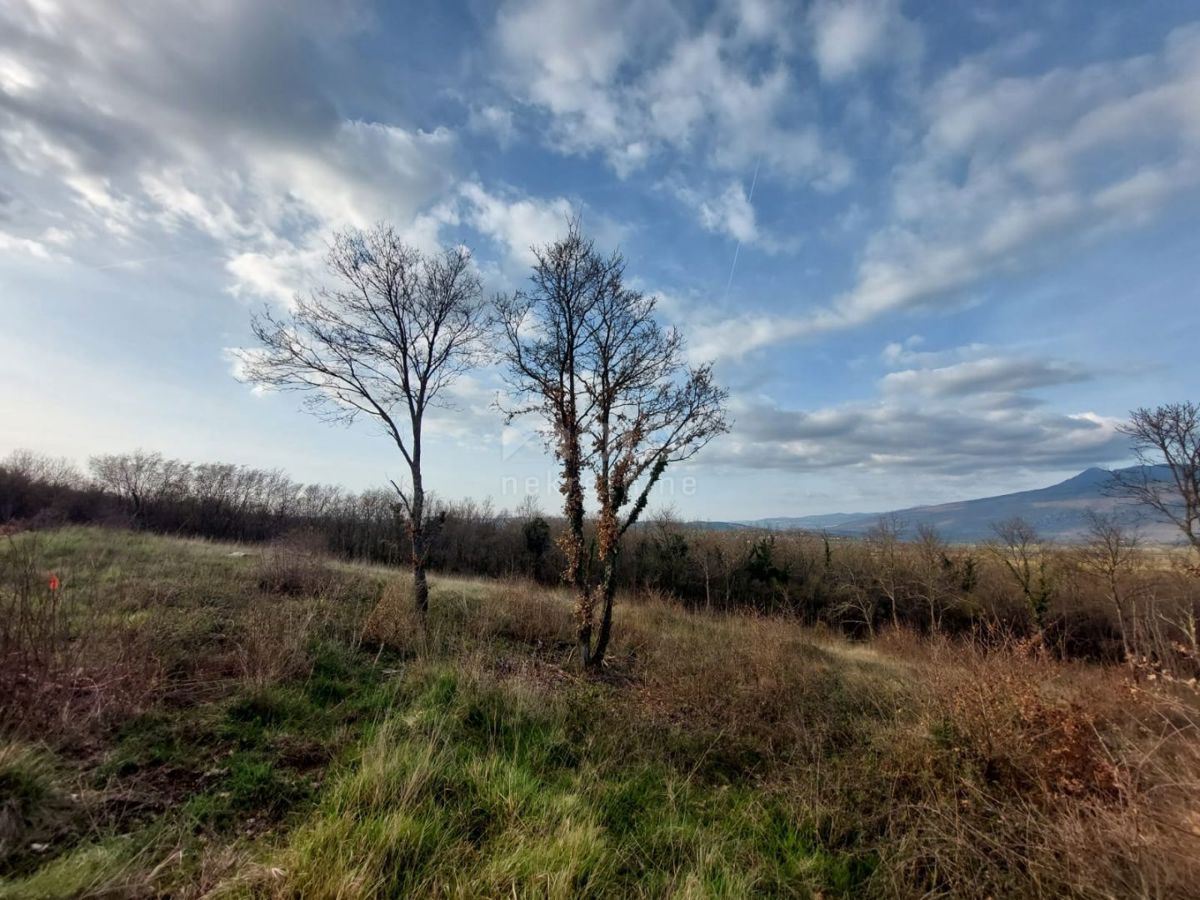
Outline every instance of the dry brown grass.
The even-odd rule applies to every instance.
[[[301,674],[310,666],[310,646],[318,625],[324,617],[325,612],[320,603],[278,600],[273,602],[253,605],[242,612],[238,623],[240,635],[237,639],[235,652],[243,681],[252,688],[261,688]]]
[[[986,650],[968,643],[906,641],[898,648],[912,667],[915,705],[911,714],[879,733],[878,780],[886,786],[891,808],[883,823],[882,860],[890,893],[906,894],[922,883],[930,890],[979,896],[1185,896],[1200,879],[1200,833],[1192,804],[1200,785],[1200,712],[1194,703],[1140,690],[1121,670],[1061,663],[1020,644]]]
[[[126,618],[114,594],[99,590],[91,574],[79,568],[46,565],[37,534],[0,537],[0,664],[0,728],[34,734],[45,728],[55,732],[80,732],[140,706],[161,681],[161,667],[150,649],[156,638],[146,623]]]
[[[768,750],[818,754],[847,739],[852,723],[894,710],[901,683],[892,678],[889,663],[876,657],[846,658],[823,644],[816,634],[784,619],[748,614],[713,616],[680,614],[679,609],[658,601],[624,607],[613,667],[632,676],[646,705],[677,722],[717,729],[761,742]]]
[[[749,765],[765,792],[813,811],[829,841],[869,842],[880,858],[873,890],[891,896],[1187,896],[1200,884],[1200,818],[1193,799],[1200,794],[1200,702],[1193,691],[1140,684],[1124,668],[1062,662],[1029,642],[989,644],[893,632],[870,644],[852,644],[775,617],[684,615],[667,604],[653,601],[622,607],[614,668],[626,674],[642,711],[674,727],[712,735],[713,747],[739,747],[759,754]]]
[[[378,600],[367,616],[363,628],[363,641],[369,645],[382,646],[404,653],[414,653],[424,644],[425,636],[424,624],[416,607],[410,582],[402,578],[393,578],[385,586]]]
[[[288,596],[318,596],[329,591],[338,580],[327,554],[323,549],[317,536],[306,532],[296,532],[271,543],[262,552],[259,569],[259,588],[266,593]]]
[[[505,639],[526,646],[534,650],[571,648],[574,641],[574,624],[572,600],[566,591],[556,591],[538,587],[526,582],[512,581],[488,586],[487,601],[480,604],[478,612],[471,625],[472,632],[478,640]]]

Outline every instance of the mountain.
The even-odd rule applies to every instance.
[[[851,536],[864,534],[877,524],[882,516],[895,517],[906,536],[913,536],[920,525],[932,525],[945,539],[956,542],[974,542],[994,537],[993,524],[1019,516],[1029,522],[1045,537],[1066,541],[1080,540],[1087,532],[1089,512],[1112,514],[1124,525],[1138,527],[1144,539],[1151,542],[1176,543],[1180,535],[1173,525],[1153,516],[1151,512],[1127,499],[1110,496],[1108,490],[1114,477],[1111,472],[1098,468],[1090,468],[1067,480],[1044,488],[970,500],[877,513],[846,514],[842,513],[797,517],[775,517],[740,523],[747,526],[780,530],[790,529],[828,532],[833,535]],[[1147,469],[1149,476],[1160,480],[1170,477],[1165,465]],[[1137,468],[1118,470],[1135,474]]]

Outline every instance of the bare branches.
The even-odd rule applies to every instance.
[[[602,257],[573,220],[564,239],[538,250],[529,290],[497,300],[506,343],[507,381],[518,404],[506,411],[510,417],[538,411],[547,425],[546,436],[560,462],[567,526],[561,543],[567,559],[566,580],[580,591],[577,612],[580,650],[585,663],[595,665],[603,659],[610,621],[616,559],[622,535],[638,521],[651,491],[669,464],[689,459],[716,435],[727,430],[724,408],[727,393],[714,383],[710,366],[689,369],[684,362],[682,337],[676,330],[662,327],[655,318],[655,299],[624,287],[624,259],[618,254]],[[598,508],[597,538],[589,549],[584,546],[583,471],[591,472]],[[603,602],[599,636],[592,647],[593,606],[597,590]],[[599,585],[594,583],[591,562],[600,563]]]
[[[454,248],[429,258],[402,243],[392,228],[380,225],[370,231],[343,231],[333,237],[326,262],[334,283],[297,299],[291,314],[280,318],[267,309],[253,320],[252,329],[261,347],[240,353],[246,380],[278,389],[307,392],[306,407],[327,420],[348,421],[365,415],[379,422],[412,467],[419,459],[420,424],[428,408],[442,402],[445,388],[479,359],[485,323],[480,284],[465,252]]]
[[[326,261],[332,283],[298,299],[289,316],[275,316],[269,309],[253,319],[252,329],[260,347],[239,353],[247,381],[279,389],[304,392],[306,407],[325,420],[350,422],[364,415],[378,423],[397,446],[409,469],[412,487],[406,491],[392,481],[412,537],[414,577],[419,608],[427,602],[424,573],[425,547],[423,536],[424,493],[421,468],[423,420],[429,408],[446,403],[445,390],[459,375],[480,361],[488,318],[481,303],[481,286],[466,252],[456,247],[428,257],[403,243],[391,227],[380,225],[368,231],[349,230],[333,235]]]
[[[1135,569],[1139,561],[1140,537],[1136,530],[1125,528],[1114,515],[1089,512],[1088,541],[1079,549],[1078,556],[1081,567],[1104,583],[1109,600],[1117,617],[1125,660],[1132,663],[1132,650],[1137,637],[1133,630],[1125,585],[1126,576]]]
[[[1132,448],[1141,466],[1133,470],[1114,473],[1116,491],[1154,510],[1181,530],[1193,547],[1200,553],[1200,405],[1189,402],[1133,410],[1129,421],[1119,429],[1131,438]]]
[[[1018,517],[992,525],[998,540],[988,547],[995,557],[1002,562],[1018,585],[1027,604],[1031,619],[1039,634],[1043,633],[1047,612],[1056,592],[1048,547],[1033,525]]]
[[[562,441],[568,432],[577,433],[590,410],[581,389],[580,374],[585,365],[593,310],[621,279],[625,261],[617,254],[604,258],[595,249],[592,241],[583,237],[577,221],[570,220],[566,236],[549,246],[534,248],[535,261],[527,290],[496,298],[499,322],[505,339],[506,383],[521,405],[503,411],[511,417],[538,410],[551,426],[551,441]]]

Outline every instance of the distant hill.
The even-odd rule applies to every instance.
[[[920,525],[933,525],[945,539],[956,542],[974,542],[994,537],[993,524],[1019,516],[1032,524],[1043,536],[1063,541],[1078,540],[1087,533],[1089,511],[1113,514],[1124,524],[1139,527],[1146,541],[1176,544],[1180,537],[1173,525],[1152,517],[1151,512],[1126,499],[1110,496],[1107,489],[1112,484],[1112,474],[1106,469],[1090,468],[1069,479],[1049,487],[991,497],[877,513],[842,513],[797,517],[774,517],[739,523],[749,527],[822,531],[837,535],[862,535],[878,523],[881,516],[897,516],[907,536],[912,536]],[[1154,478],[1167,478],[1167,467],[1154,467],[1149,470]],[[1120,470],[1133,473],[1137,469]]]

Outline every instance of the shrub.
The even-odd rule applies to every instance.
[[[386,584],[378,600],[366,618],[362,634],[365,642],[404,653],[415,652],[421,644],[424,632],[424,623],[413,598],[411,581],[401,578],[392,578]]]
[[[329,567],[318,536],[308,530],[291,533],[280,539],[269,544],[262,554],[259,571],[259,588],[267,593],[288,596],[318,596],[330,589],[337,579]]]
[[[931,669],[928,677],[932,690],[931,699],[942,711],[941,741],[990,788],[1015,793],[1048,803],[1057,795],[1115,795],[1120,786],[1117,770],[1099,736],[1095,714],[1073,699],[1046,697],[1046,688],[1058,673],[1054,662],[1030,658],[1030,643],[982,652],[969,644],[958,649],[955,665]]]
[[[310,663],[309,648],[321,609],[316,605],[281,601],[270,607],[260,604],[254,604],[247,608],[240,618],[240,633],[236,645],[236,654],[243,681],[251,687],[263,687],[300,674],[308,668]]]

